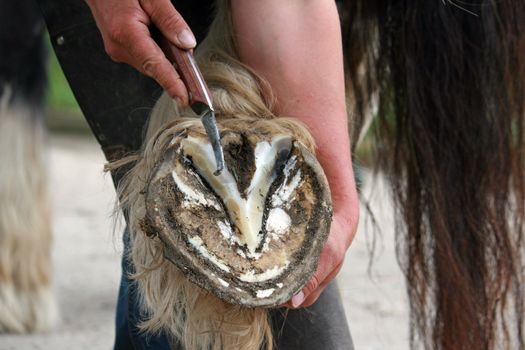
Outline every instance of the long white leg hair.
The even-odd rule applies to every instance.
[[[20,333],[49,330],[57,319],[57,308],[51,292],[51,242],[52,238],[44,161],[44,136],[45,132],[42,118],[39,109],[20,99],[12,100],[10,86],[4,86],[4,92],[0,99],[0,332]]]

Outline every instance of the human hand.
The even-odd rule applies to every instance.
[[[184,106],[188,104],[188,94],[185,85],[172,65],[151,36],[149,26],[155,25],[166,38],[173,44],[184,49],[190,49],[196,46],[195,37],[182,17],[176,10],[169,0],[85,0],[92,12],[103,38],[105,50],[112,59],[117,62],[123,62],[129,64],[141,72],[156,80],[169,95],[177,100],[180,105]]]
[[[356,192],[352,191],[347,209],[334,212],[330,233],[320,255],[318,266],[312,277],[302,290],[283,306],[291,308],[307,307],[312,305],[318,298],[331,281],[336,277],[342,266],[346,252],[352,241],[356,233],[359,213],[359,206]]]

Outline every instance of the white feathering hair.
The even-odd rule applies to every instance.
[[[11,87],[6,85],[0,99],[0,333],[23,333],[48,331],[55,325],[58,318],[58,308],[52,292],[51,281],[51,247],[52,239],[44,153],[45,127],[37,109],[20,101],[11,101]]]

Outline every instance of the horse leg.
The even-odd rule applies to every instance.
[[[0,22],[4,26],[0,34],[0,50],[3,60],[0,66],[0,332],[20,333],[50,330],[57,317],[57,309],[51,290],[51,230],[43,151],[45,130],[42,115],[43,99],[45,83],[45,46],[43,40],[44,27],[36,5],[30,0],[9,0],[0,2]]]

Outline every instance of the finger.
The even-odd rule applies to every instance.
[[[324,291],[333,280],[339,272],[342,267],[341,263],[323,282],[320,286],[311,293],[304,300],[299,306],[300,307],[308,307],[314,304],[318,299]]]
[[[171,97],[177,99],[180,106],[186,106],[188,103],[188,95],[186,87],[173,66],[168,60],[160,48],[149,35],[149,31],[144,27],[130,35],[130,40],[127,45],[128,51],[131,57],[131,64],[145,74],[156,80]]]
[[[309,307],[314,304],[326,288],[328,284],[325,285],[318,288],[313,292],[305,299],[304,298],[303,302],[299,305],[294,308],[300,308]]]
[[[289,301],[279,306],[280,307],[294,308],[307,307],[312,305],[318,298],[329,284],[336,276],[339,272],[343,264],[341,263],[330,273],[327,276],[322,282],[322,283],[315,287],[319,279],[316,275],[317,271],[314,274],[310,280],[307,284],[311,284],[311,288],[315,288],[310,292],[308,291],[306,286],[298,293],[292,297]]]
[[[319,260],[319,264],[316,271],[314,273],[303,289],[291,299],[290,303],[293,308],[300,307],[309,296],[316,290],[324,285],[326,285],[334,278],[341,267],[343,262],[345,252],[339,244],[337,244],[337,237],[334,235],[330,235],[321,253]]]
[[[342,266],[342,263],[334,269],[324,280],[320,285],[311,292],[306,291],[306,294],[304,289],[302,290],[293,297],[290,301],[284,304],[279,307],[286,307],[295,309],[297,308],[308,307],[315,303],[319,297],[326,288],[339,272]],[[316,277],[308,282],[318,279]]]
[[[140,3],[143,9],[150,15],[153,22],[165,37],[171,42],[181,48],[186,49],[193,49],[196,45],[196,40],[193,34],[181,15],[174,7],[169,0],[140,0]]]
[[[334,272],[342,263],[343,258],[342,257],[335,247],[331,246],[331,244],[327,244],[324,248],[321,254],[318,266],[311,278],[307,283],[303,289],[304,297],[305,298],[324,283],[326,279],[330,277],[335,276]]]

